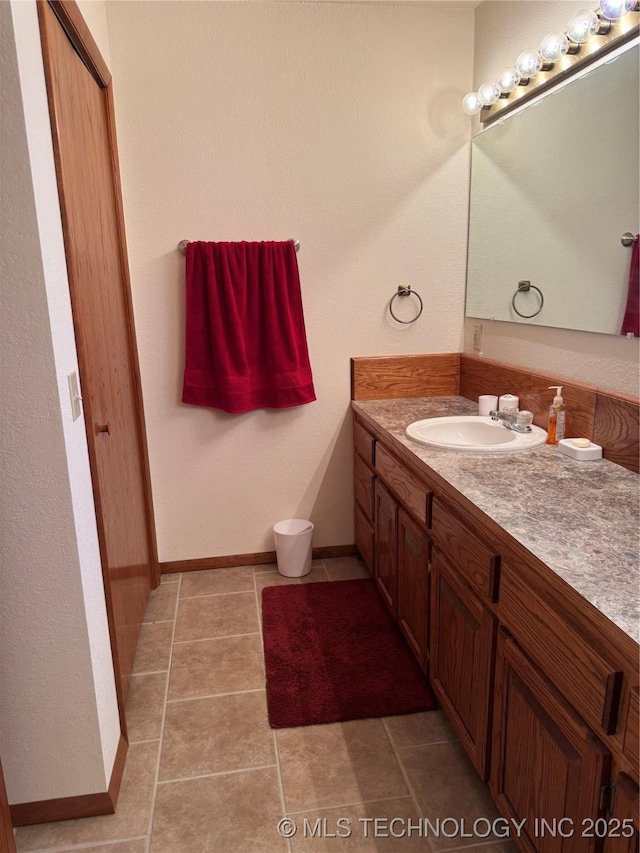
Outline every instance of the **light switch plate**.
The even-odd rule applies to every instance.
[[[82,413],[82,399],[79,388],[77,371],[74,371],[68,374],[68,381],[71,405],[72,417],[73,421],[77,420]]]
[[[473,341],[473,350],[477,352],[481,352],[482,348],[482,324],[474,324]]]

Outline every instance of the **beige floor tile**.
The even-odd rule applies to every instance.
[[[169,687],[169,699],[180,699],[264,688],[265,680],[261,638],[259,634],[244,636],[232,637],[179,644],[174,646]]]
[[[277,730],[277,738],[287,811],[296,811],[406,796],[408,792],[382,723],[378,718],[341,723]]]
[[[18,829],[16,840],[18,851],[31,851],[43,848],[62,847],[69,845],[92,844],[117,839],[137,838],[147,833],[150,822],[159,742],[139,744],[132,744],[128,751],[116,813],[111,815],[23,827]]]
[[[330,581],[335,581],[353,579],[362,579],[371,578],[371,574],[366,567],[362,560],[354,556],[348,557],[338,557],[325,560],[325,566],[328,577]]]
[[[176,782],[158,784],[150,853],[286,853],[287,843],[278,835],[276,825],[281,818],[279,789],[276,768],[270,768]]]
[[[179,581],[182,573],[176,572],[161,574],[161,584],[170,583],[175,583]]]
[[[170,703],[167,707],[160,770],[160,780],[176,780],[182,778],[254,768],[276,763],[272,731],[268,725],[265,692],[259,691]]]
[[[447,741],[455,741],[456,737],[443,711],[439,710],[389,717],[385,718],[385,722],[393,743],[397,747],[403,747],[424,744],[429,744]]]
[[[133,675],[131,680],[126,712],[129,742],[156,739],[160,738],[168,674],[164,672],[144,675]]]
[[[239,567],[238,568],[220,569],[190,572],[184,573],[180,593],[181,598],[205,595],[253,591],[253,567]]]
[[[174,624],[170,622],[158,622],[154,623],[142,624],[138,640],[136,655],[133,666],[133,674],[140,673],[166,671],[168,667],[171,648],[171,641]]]
[[[276,586],[305,583],[324,582],[329,580],[324,566],[319,566],[312,569],[310,573],[305,576],[298,578],[290,578],[282,576],[278,572],[260,573],[255,575],[255,580],[259,596],[262,589],[268,586]]]
[[[266,572],[270,572],[277,571],[277,563],[264,563],[266,564],[254,565],[253,569],[255,575]]]
[[[313,811],[292,815],[298,830],[291,841],[292,853],[431,853],[431,849],[419,822],[419,816],[411,798],[406,798]],[[334,833],[335,839],[329,836]]]
[[[498,815],[486,785],[482,783],[462,748],[457,742],[451,742],[402,748],[398,752],[416,796],[423,815],[433,821],[446,818],[457,820],[461,828],[463,820],[466,832],[472,832],[475,818],[485,818],[492,822]],[[442,837],[430,839],[434,851],[455,849],[483,841],[490,842],[492,838],[463,838],[459,835],[449,838]]]
[[[181,599],[179,604],[175,638],[176,642],[258,632],[259,628],[256,600],[254,592],[247,592],[186,599]]]
[[[173,621],[175,617],[178,588],[177,584],[162,584],[151,592],[145,612],[143,621],[146,623],[156,622]]]
[[[56,853],[146,853],[147,845],[147,837],[139,839],[117,842],[110,844],[102,844],[70,848],[63,850],[56,849]]]

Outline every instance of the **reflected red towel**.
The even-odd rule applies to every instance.
[[[315,401],[315,396],[306,338],[297,261],[293,241],[281,242],[232,242],[222,243],[190,242],[186,249],[186,329],[184,381],[182,401],[190,404],[218,408],[233,414],[266,407],[285,408]]]
[[[636,239],[632,246],[631,261],[626,309],[620,334],[625,335],[632,331],[635,337],[640,337],[640,273],[639,269],[640,265],[640,241],[637,234]]]

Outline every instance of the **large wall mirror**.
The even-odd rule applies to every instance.
[[[473,139],[466,310],[466,316],[619,335],[626,306],[632,248],[621,245],[621,235],[627,231],[637,236],[640,225],[640,139],[639,49],[637,41],[625,51],[482,132]],[[530,282],[531,288],[518,291],[520,282]]]

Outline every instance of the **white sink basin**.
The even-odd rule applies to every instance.
[[[500,422],[492,421],[490,417],[470,416],[451,416],[425,419],[413,422],[406,429],[406,436],[419,443],[439,448],[469,452],[499,453],[523,451],[542,445],[546,442],[547,434],[545,430],[533,425],[530,433],[520,433],[509,429]]]

